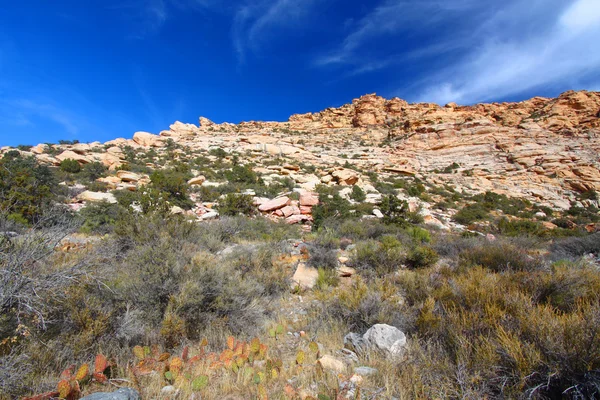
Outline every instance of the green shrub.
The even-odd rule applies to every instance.
[[[73,159],[64,159],[60,164],[60,169],[65,172],[70,173],[78,173],[81,171],[81,167],[78,161],[77,161]]]
[[[258,177],[256,173],[252,169],[252,168],[246,165],[246,166],[235,165],[231,170],[225,172],[225,176],[229,182],[233,183],[254,184],[258,182]]]
[[[466,249],[459,255],[459,260],[461,265],[469,267],[476,266],[481,266],[495,272],[512,271],[534,271],[544,267],[541,260],[528,254],[526,250],[511,244],[502,243],[483,243],[479,246]]]
[[[106,176],[107,168],[102,163],[98,162],[93,162],[84,165],[81,172],[82,177],[90,181],[94,181],[99,178]]]
[[[194,204],[189,198],[188,195],[189,186],[186,181],[191,177],[188,173],[178,171],[174,169],[157,170],[151,174],[150,177],[151,182],[150,187],[157,190],[161,194],[166,195],[167,201],[173,205],[178,206],[184,209],[191,209]]]
[[[403,263],[405,259],[405,250],[401,243],[393,236],[382,236],[381,241],[369,240],[357,243],[354,255],[351,260],[351,265],[359,269],[367,271],[372,271],[379,275],[385,275],[398,269]]]
[[[337,220],[343,220],[350,217],[350,205],[349,201],[343,198],[336,192],[332,194],[330,189],[321,185],[317,186],[317,191],[319,194],[319,204],[313,207],[312,211],[313,221],[313,229],[317,230],[319,228],[325,225],[326,221]]]
[[[438,254],[431,248],[427,246],[416,246],[407,253],[406,258],[406,263],[409,267],[414,268],[421,268],[433,266],[437,262],[439,258]]]
[[[409,212],[408,202],[399,199],[394,195],[385,195],[380,205],[380,209],[384,216],[383,221],[389,224],[397,224],[403,226],[408,223],[407,219]]]
[[[229,193],[219,200],[219,204],[217,209],[221,215],[227,216],[248,215],[252,215],[256,213],[256,208],[253,203],[253,196],[234,193]]]
[[[51,170],[47,167],[39,164],[34,157],[22,158],[19,152],[7,152],[0,161],[0,210],[9,214],[17,214],[29,222],[34,223],[41,218],[43,211],[50,206],[51,202],[55,199],[58,188],[57,182]]]
[[[89,204],[80,211],[79,214],[83,221],[83,224],[81,230],[86,233],[106,234],[112,232],[117,219],[119,215],[119,206],[105,201],[102,202]]]
[[[473,222],[487,219],[489,216],[488,210],[484,208],[481,204],[475,203],[476,204],[471,204],[464,207],[457,213],[453,216],[453,220],[459,223],[464,225],[468,225]]]
[[[357,202],[362,202],[366,200],[366,195],[362,189],[357,185],[352,186],[352,191],[350,195],[350,198]]]

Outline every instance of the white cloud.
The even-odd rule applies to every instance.
[[[364,66],[380,64],[382,69],[392,63],[364,56],[365,50],[371,50],[380,41],[384,41],[382,49],[386,50],[390,38],[410,42],[421,40],[430,41],[421,34],[433,29],[437,29],[441,26],[448,26],[467,25],[457,18],[466,11],[470,10],[470,18],[477,18],[485,7],[485,3],[477,0],[422,0],[418,1],[404,0],[383,0],[380,4],[355,23],[350,33],[346,35],[341,44],[327,54],[317,58],[313,64],[319,66],[352,65],[356,67],[352,74],[366,72],[374,70]],[[417,51],[411,51],[402,57],[398,53],[394,56],[387,55],[388,60],[393,59],[400,63],[405,57],[414,58],[418,52],[428,53],[430,45],[435,48],[456,46],[456,36],[453,41],[446,38],[440,38],[430,43],[426,43]]]
[[[434,75],[417,83],[413,88],[417,93],[417,100],[436,102],[441,104],[453,101],[465,104],[508,97],[540,88],[554,88],[558,90],[584,86],[596,75],[596,85],[598,81],[597,72],[600,68],[600,54],[597,43],[600,36],[600,4],[595,0],[577,0],[567,7],[554,7],[546,2],[518,2],[509,8],[510,12],[500,11],[480,24],[479,29],[487,34],[480,45],[473,46],[468,53]],[[509,20],[519,28],[504,31]],[[546,12],[550,8],[555,14]],[[530,25],[536,29],[530,30]]]
[[[291,29],[297,27],[299,23],[312,13],[314,5],[320,0],[305,0],[301,1],[293,0],[277,0],[273,1],[266,0],[252,1],[238,8],[235,13],[232,30],[232,38],[235,50],[240,62],[244,61],[248,50],[257,52],[265,42],[269,39],[269,35],[273,35],[273,30],[280,29]]]

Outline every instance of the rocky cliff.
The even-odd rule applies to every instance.
[[[171,140],[191,152],[218,148],[252,158],[262,172],[277,173],[276,169],[260,168],[263,157],[281,157],[314,165],[318,168],[316,175],[299,172],[293,175],[298,182],[320,180],[333,182],[331,168],[347,162],[363,171],[372,171],[383,175],[398,174],[416,176],[436,184],[448,184],[460,191],[475,192],[491,190],[512,196],[523,197],[558,208],[567,208],[577,193],[600,189],[600,92],[569,91],[553,99],[537,97],[517,103],[493,103],[462,106],[452,103],[442,106],[426,103],[410,104],[398,98],[386,99],[373,94],[362,96],[349,104],[315,113],[292,115],[287,122],[252,122],[216,124],[201,116],[198,126],[176,122],[169,129],[156,134],[136,132],[131,139],[118,139],[102,144],[53,145],[50,152],[45,145],[34,146],[29,152],[44,162],[57,165],[68,157],[83,163],[99,161],[113,169],[124,163],[124,148],[165,150]]]

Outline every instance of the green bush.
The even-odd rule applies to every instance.
[[[481,204],[475,203],[464,207],[457,213],[453,216],[453,220],[459,223],[464,225],[468,225],[473,222],[487,219],[489,216],[488,210],[484,208]]]
[[[414,268],[421,268],[433,266],[437,262],[439,258],[438,254],[431,248],[427,246],[416,246],[407,253],[406,259],[406,263],[409,267]]]
[[[54,176],[49,168],[39,164],[34,157],[22,158],[19,152],[7,152],[0,161],[0,210],[10,214],[18,214],[30,223],[35,223],[42,216],[44,209],[48,208],[56,196],[58,186]]]
[[[312,211],[313,221],[313,229],[317,230],[319,228],[325,225],[326,221],[337,220],[343,220],[350,217],[350,205],[349,201],[343,198],[336,192],[332,193],[330,189],[321,185],[317,186],[317,191],[319,194],[319,204],[313,207]]]
[[[189,198],[188,195],[189,186],[186,181],[191,177],[188,173],[178,171],[174,169],[157,170],[151,174],[150,177],[151,182],[150,187],[157,190],[161,194],[166,195],[167,201],[173,205],[178,206],[184,209],[191,209],[194,204]]]
[[[408,204],[405,200],[400,200],[397,196],[393,195],[385,195],[380,205],[380,209],[384,216],[383,221],[389,224],[395,224],[403,226],[408,224],[407,218],[409,213],[409,209]]]
[[[225,175],[228,181],[232,183],[255,184],[259,180],[257,175],[252,169],[252,168],[246,165],[246,166],[235,165],[231,170],[225,172]]]
[[[481,266],[494,272],[515,271],[534,271],[543,268],[543,263],[539,258],[529,255],[526,250],[517,246],[507,243],[483,243],[479,246],[466,249],[459,255],[459,261],[461,265],[466,267]]]
[[[81,171],[81,167],[78,161],[77,161],[73,159],[64,159],[60,164],[60,169],[65,172],[70,173],[78,173]]]
[[[248,215],[252,215],[256,213],[256,208],[253,203],[253,197],[249,195],[245,195],[234,193],[229,193],[219,200],[219,204],[217,209],[221,215],[227,216]]]
[[[384,275],[397,270],[405,261],[405,249],[401,242],[397,240],[394,236],[382,236],[381,241],[369,240],[357,243],[354,255],[351,260],[351,265],[359,269],[367,271],[372,271],[379,275]]]
[[[83,222],[81,230],[86,233],[106,234],[111,232],[113,229],[119,214],[119,206],[105,201],[102,202],[89,204],[80,211],[79,215]]]
[[[357,202],[362,202],[366,200],[366,195],[362,189],[357,185],[352,186],[352,191],[350,195],[351,199],[352,199]]]
[[[84,165],[81,172],[82,177],[90,181],[94,181],[99,178],[106,176],[107,168],[102,163],[98,162],[93,162]]]

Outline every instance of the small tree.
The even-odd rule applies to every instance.
[[[81,171],[81,167],[78,161],[77,161],[73,159],[66,159],[62,161],[60,165],[60,169],[65,172],[72,173],[77,173]]]

